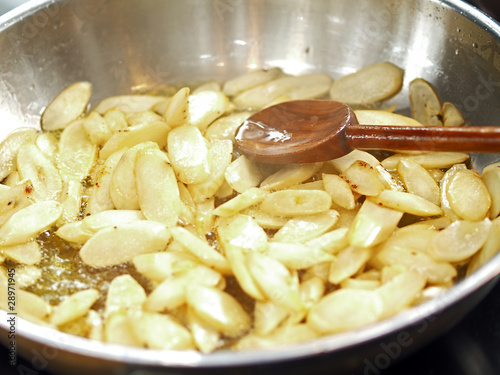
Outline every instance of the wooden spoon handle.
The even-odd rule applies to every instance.
[[[345,131],[346,142],[351,148],[370,149],[401,150],[442,151],[471,152],[493,152],[500,153],[500,127],[494,126],[443,127],[423,127],[389,126],[350,124]]]

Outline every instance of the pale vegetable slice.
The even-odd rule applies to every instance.
[[[263,174],[257,164],[246,157],[247,156],[242,155],[229,164],[225,172],[225,178],[230,187],[240,193],[242,193],[251,188],[259,185],[264,178]]]
[[[259,207],[265,212],[282,216],[288,217],[300,215],[309,215],[321,213],[329,210],[332,203],[330,195],[324,191],[318,190],[282,190],[271,193],[263,199]]]
[[[281,73],[281,69],[277,68],[271,68],[269,69],[262,69],[243,74],[227,81],[224,84],[222,90],[226,95],[231,96],[236,96],[242,92],[252,88],[259,85],[264,84],[278,77]]]
[[[188,308],[186,316],[187,316],[187,323],[195,344],[200,351],[204,353],[209,353],[215,350],[219,346],[219,342],[221,334],[213,327],[209,324],[201,319],[195,314],[191,308]]]
[[[320,249],[297,243],[270,242],[265,254],[277,260],[287,267],[296,270],[305,269],[320,263],[334,261],[334,256]]]
[[[265,250],[267,246],[267,235],[264,230],[260,227],[254,219],[246,215],[239,214],[230,218],[217,226],[217,231],[221,244],[226,247],[237,247],[244,250],[246,252],[261,252]]]
[[[197,208],[190,193],[185,184],[178,181],[177,184],[179,192],[179,196],[181,201],[181,209],[179,213],[179,221],[184,225],[195,225],[195,216]]]
[[[386,189],[397,191],[404,192],[405,190],[403,183],[401,182],[399,178],[393,175],[381,165],[378,165],[374,167],[377,171],[380,179],[384,185]]]
[[[36,323],[45,322],[50,318],[53,308],[43,299],[39,296],[33,293],[22,290],[16,290],[17,303],[17,307],[16,305],[18,315],[29,320],[33,321],[33,317]]]
[[[475,271],[480,267],[485,264],[497,254],[500,250],[500,218],[496,218],[492,223],[487,239],[482,248],[479,252],[474,255],[469,263],[467,270],[467,275],[469,275]]]
[[[162,96],[146,95],[121,95],[117,96],[109,97],[103,100],[96,106],[95,110],[101,114],[105,114],[109,110],[113,109],[117,109],[125,113],[133,113],[142,112],[150,109],[156,104],[166,98]]]
[[[398,229],[393,233],[391,237],[386,240],[382,246],[383,249],[391,247],[401,248],[410,251],[426,252],[433,238],[439,231],[431,226],[417,225],[409,225]]]
[[[129,126],[143,125],[147,123],[159,121],[164,121],[162,116],[159,115],[155,112],[151,110],[147,110],[147,111],[129,114],[126,115],[126,120]]]
[[[61,204],[55,201],[42,201],[28,206],[20,210],[10,217],[8,221],[0,228],[0,246],[6,246],[20,244],[29,241],[44,231],[48,229],[58,220],[62,213],[62,208]]]
[[[424,217],[442,215],[443,211],[438,206],[419,196],[408,193],[389,190],[384,190],[378,195],[367,199],[379,205],[408,213],[410,214]]]
[[[317,277],[312,277],[306,280],[303,280],[300,286],[300,292],[301,298],[305,306],[309,309],[320,300],[323,296],[325,292],[326,286],[323,280],[316,276]]]
[[[202,84],[192,91],[192,94],[194,94],[205,91],[215,91],[217,92],[222,91],[221,85],[218,81],[214,80],[213,80]]]
[[[435,229],[440,230],[445,228],[449,225],[450,225],[452,221],[449,217],[445,216],[441,216],[441,217],[431,219],[423,220],[412,224],[409,226],[418,226],[431,229]]]
[[[226,244],[223,245],[225,250],[225,255],[229,262],[230,263],[233,274],[242,290],[249,296],[258,301],[262,301],[266,299],[262,291],[250,273],[248,264],[247,257],[242,248],[238,246],[234,246]]]
[[[18,263],[24,264],[29,266],[34,265],[40,262],[42,258],[42,254],[40,246],[36,241],[28,241],[28,242],[10,246],[0,247],[0,254]]]
[[[108,141],[112,134],[112,132],[103,116],[101,116],[98,112],[92,111],[83,121],[83,127],[91,143],[95,145],[101,146]]]
[[[33,128],[18,128],[10,133],[0,144],[0,181],[2,181],[13,172],[15,171],[17,166],[16,159],[19,148],[25,144],[30,143],[34,143],[37,137],[37,131]]]
[[[104,328],[104,338],[106,342],[122,345],[133,346],[141,346],[141,343],[134,333],[132,329],[132,324],[131,320],[129,316],[126,312],[120,312],[112,315],[106,320]]]
[[[164,147],[167,143],[167,138],[170,128],[162,121],[156,121],[128,127],[127,129],[114,133],[112,137],[103,146],[99,153],[99,157],[105,160],[113,153],[125,147],[132,147],[143,142],[151,141],[152,142],[157,143],[160,149]]]
[[[168,126],[175,127],[180,126],[186,124],[187,120],[188,110],[189,107],[188,102],[190,91],[189,87],[184,87],[179,90],[174,95],[170,100],[163,116]]]
[[[222,216],[226,217],[228,216],[232,216],[245,209],[251,206],[255,205],[259,203],[269,194],[267,191],[257,188],[251,188],[240,194],[219,206],[213,211],[214,215]]]
[[[405,248],[393,246],[387,246],[376,253],[370,261],[370,265],[382,270],[385,267],[395,266],[404,267],[410,270],[416,271],[426,277],[430,284],[443,284],[450,283],[457,275],[456,268],[447,262],[435,260],[426,253]],[[418,240],[414,239],[415,243]]]
[[[41,117],[41,125],[43,130],[48,131],[62,129],[82,115],[88,105],[92,92],[92,85],[88,82],[78,82],[69,86],[59,93],[55,98],[46,108]]]
[[[369,196],[379,195],[385,188],[384,184],[382,182],[376,169],[369,164],[361,160],[357,160],[348,167],[341,175],[341,176],[349,185],[352,190],[362,195]]]
[[[230,197],[234,194],[234,190],[233,189],[228,183],[225,179],[224,181],[220,187],[216,192],[214,196],[216,198],[221,199],[225,199]]]
[[[277,97],[268,103],[262,108],[267,108],[281,103],[286,102],[291,100],[290,96],[286,95],[281,95]]]
[[[434,258],[438,260],[453,262],[459,262],[467,259],[476,253],[483,246],[487,239],[492,222],[488,219],[474,222],[462,220],[453,222],[451,225],[441,231],[434,237],[429,250],[429,254]]]
[[[336,223],[339,217],[339,213],[334,210],[329,210],[324,212],[312,215],[302,216],[290,219],[283,227],[279,229],[273,237],[272,241],[288,243],[299,243],[308,241],[321,235],[331,229]]]
[[[426,285],[426,278],[419,272],[409,270],[401,273],[380,287],[376,289],[375,293],[380,296],[383,304],[383,310],[382,317],[390,316],[402,310],[410,305],[416,298],[418,294]]]
[[[113,134],[119,131],[124,130],[128,127],[128,125],[125,114],[121,111],[114,108],[107,111],[103,116],[106,122],[108,127]]]
[[[228,97],[221,92],[209,91],[203,91],[189,96],[188,112],[187,117],[187,124],[188,124],[197,128],[203,133],[211,123],[224,114],[229,107]]]
[[[441,109],[442,107],[441,102],[437,94],[431,85],[423,79],[418,78],[409,83],[409,96],[413,118],[414,118],[422,124],[428,126],[442,126],[442,116]]]
[[[194,349],[194,344],[190,332],[184,327],[170,316],[163,314],[143,312],[132,314],[130,324],[132,332],[141,344],[148,348],[159,350],[185,350]],[[141,324],[136,324],[133,321],[141,321]]]
[[[278,305],[271,301],[258,301],[255,303],[254,314],[254,330],[255,334],[260,335],[266,335],[270,333],[276,329],[290,314],[288,310]]]
[[[260,109],[275,99],[285,94],[289,96],[291,100],[314,99],[322,96],[327,93],[330,88],[332,80],[327,74],[310,74],[299,76],[288,76],[276,79],[245,91],[240,94],[233,99],[234,104],[241,109]]]
[[[318,336],[318,333],[305,324],[298,324],[296,325],[284,325],[268,335],[260,335],[252,333],[239,340],[233,348],[238,351],[257,349],[269,349],[283,346],[287,346],[298,343],[312,340]]]
[[[296,274],[291,272],[279,261],[267,255],[255,252],[247,254],[248,268],[253,278],[268,299],[292,312],[298,313],[303,312],[305,308],[300,298],[297,278]]]
[[[483,181],[487,188],[489,192],[491,199],[490,218],[493,219],[497,217],[500,213],[500,162],[491,164],[483,169],[482,174]]]
[[[231,141],[227,140],[214,140],[211,146],[208,150],[211,162],[210,175],[203,182],[190,184],[187,187],[193,200],[197,203],[199,203],[207,199],[212,198],[224,183],[225,181],[225,175],[226,169],[231,162],[232,157],[233,145]]]
[[[114,168],[111,178],[109,188],[109,194],[114,207],[117,209],[132,210],[136,210],[140,209],[135,172],[135,167],[138,154],[140,150],[158,149],[157,144],[153,142],[142,142],[129,149],[124,153]]]
[[[461,126],[465,124],[465,120],[462,114],[454,104],[449,102],[445,102],[442,107],[443,125],[446,126]]]
[[[440,189],[434,178],[430,175],[428,171],[419,164],[410,158],[402,158],[397,165],[397,172],[405,187],[409,193],[419,196],[436,205],[440,205]]]
[[[103,165],[97,168],[95,175],[95,183],[91,190],[86,209],[87,213],[94,214],[100,212],[114,209],[115,207],[111,198],[110,191],[111,183],[114,171],[121,159],[123,155],[129,148],[123,148],[117,151],[107,158]]]
[[[51,323],[55,325],[61,325],[83,316],[87,313],[99,297],[99,291],[95,289],[88,289],[74,293],[54,308],[51,318]]]
[[[3,191],[0,192],[0,227],[15,213],[28,205],[32,204],[30,198],[33,193],[33,186],[30,180],[23,180],[9,188],[6,187]]]
[[[144,310],[161,312],[164,311],[171,311],[185,304],[187,300],[187,287],[191,285],[204,285],[223,289],[225,285],[225,281],[221,274],[207,267],[200,265],[196,265],[193,267],[173,276],[168,277],[159,284],[148,296],[144,305]]]
[[[440,285],[438,286],[430,286],[423,289],[417,296],[413,303],[414,305],[418,305],[428,301],[432,299],[437,298],[450,289],[450,287],[446,285]]]
[[[487,188],[480,176],[477,172],[469,170],[458,170],[449,180],[445,190],[446,195],[451,209],[463,220],[478,221],[482,220],[488,215],[491,204],[491,198]]]
[[[211,267],[224,274],[231,274],[230,266],[226,258],[220,253],[209,245],[207,241],[195,235],[183,227],[170,228],[171,236],[188,251],[201,261],[200,262],[210,267]]]
[[[146,293],[143,288],[132,276],[125,274],[114,278],[110,283],[106,297],[105,307],[103,315],[105,319],[117,311],[125,311],[140,310],[146,299]]]
[[[196,232],[200,235],[204,236],[213,231],[215,219],[215,215],[213,215],[215,204],[215,199],[212,197],[196,204],[195,222],[195,226]]]
[[[287,218],[267,213],[263,211],[257,206],[252,206],[240,212],[245,215],[250,216],[264,229],[279,229],[285,225],[288,222],[289,218]]]
[[[267,190],[277,190],[287,188],[305,181],[312,177],[321,167],[323,163],[311,163],[307,164],[302,164],[285,166],[263,180],[260,187]]]
[[[80,256],[85,264],[96,268],[125,263],[132,260],[136,255],[158,251],[165,249],[170,238],[170,234],[164,225],[146,220],[140,220],[138,221],[103,229],[98,232],[90,239],[85,244],[80,251]]]
[[[34,201],[55,200],[59,200],[62,189],[62,182],[61,177],[57,169],[51,161],[45,157],[41,151],[33,144],[25,144],[19,148],[17,155],[17,167],[21,179],[30,179],[34,189],[32,197]]]
[[[335,254],[339,251],[345,248],[349,245],[347,237],[348,228],[339,228],[328,232],[324,234],[306,242],[305,245],[309,247],[316,248],[320,249],[331,254]]]
[[[133,126],[142,125],[153,122],[160,121],[164,121],[163,117],[158,114],[152,110],[147,110],[142,112],[132,113],[126,114],[125,116],[128,126]]]
[[[328,162],[337,170],[342,173],[350,167],[354,162],[358,161],[362,161],[366,163],[375,168],[377,166],[381,163],[371,154],[365,151],[359,150],[353,150],[348,154],[344,156],[334,159]]]
[[[373,106],[393,96],[400,91],[403,82],[404,70],[389,62],[382,62],[364,67],[356,72],[340,78],[333,83],[330,90],[330,99],[346,103],[352,106]]]
[[[96,233],[92,231],[85,227],[83,221],[74,221],[76,222],[66,223],[60,227],[56,230],[55,234],[66,241],[74,243],[83,244]]]
[[[171,99],[171,98],[169,95],[162,100],[154,104],[151,108],[151,110],[157,113],[162,116],[164,116],[165,113]]]
[[[77,220],[80,214],[83,198],[83,187],[81,181],[68,181],[63,184],[63,189],[60,200],[63,208],[63,212],[57,224],[60,225],[67,223],[73,222]]]
[[[212,287],[197,285],[190,285],[187,290],[187,300],[188,304],[196,315],[202,320],[207,322],[212,326],[223,334],[229,337],[238,337],[245,333],[250,329],[251,321],[248,315],[238,302],[229,294]]]
[[[177,224],[181,208],[181,202],[176,178],[173,170],[165,153],[157,149],[143,149],[138,152],[134,168],[135,179],[139,206],[145,217],[150,220],[162,223],[168,227],[172,227]]]
[[[329,174],[322,174],[322,180],[324,185],[324,189],[330,194],[334,203],[342,207],[350,210],[355,208],[355,200],[354,195],[349,185],[346,180],[337,175]]]
[[[349,245],[361,247],[369,247],[379,244],[388,238],[396,228],[403,214],[402,212],[384,207],[378,205],[367,200],[366,200],[361,207],[356,216],[348,232]]]
[[[168,135],[168,155],[178,179],[184,183],[189,184],[200,183],[206,180],[210,174],[212,164],[207,145],[199,129],[191,125],[183,125],[172,130]]]
[[[395,154],[383,160],[381,164],[388,170],[396,170],[399,160],[403,158],[410,158],[417,163],[426,169],[434,169],[449,168],[456,164],[461,163],[469,159],[469,155],[464,153],[454,152],[424,152],[424,153],[412,155],[404,154]]]
[[[328,279],[331,284],[339,284],[343,281],[359,272],[363,268],[370,258],[372,254],[372,250],[368,248],[365,248],[350,246],[343,250],[342,250],[336,254],[336,259],[332,262]]]
[[[181,273],[193,268],[199,264],[199,261],[189,254],[180,252],[169,251],[165,252],[152,253],[139,255],[133,258],[133,264],[138,271],[152,281],[156,282],[160,282],[173,275]]]
[[[307,324],[321,334],[327,334],[356,329],[378,321],[382,315],[384,307],[381,299],[375,292],[371,291],[356,289],[340,289],[325,296],[315,305],[311,309],[307,317]]]
[[[321,180],[313,180],[315,181],[306,182],[297,184],[290,187],[287,189],[302,190],[325,190],[323,181]]]
[[[441,203],[441,207],[446,216],[450,218],[453,221],[460,219],[451,207],[448,197],[447,193],[450,182],[455,174],[459,171],[463,170],[467,170],[466,164],[456,164],[447,170],[443,176],[440,182],[441,196],[440,195]]]
[[[218,119],[209,125],[205,133],[205,136],[207,139],[212,141],[216,139],[223,140],[227,140],[234,141],[235,132],[240,125],[253,113],[244,111],[225,116]]]
[[[82,221],[84,228],[94,233],[104,228],[128,223],[133,222],[139,220],[146,220],[142,213],[138,210],[108,210],[106,211],[102,211],[98,213],[90,215],[84,217]]]
[[[376,280],[363,279],[355,278],[348,278],[343,280],[340,284],[340,288],[355,289],[370,290],[374,290],[378,288],[381,284],[380,281]]]
[[[104,325],[103,320],[98,312],[94,310],[90,310],[87,315],[83,318],[85,321],[85,325],[88,329],[87,337],[91,340],[104,341]]]
[[[413,118],[390,112],[381,110],[356,110],[355,114],[359,124],[368,125],[375,125],[398,126],[414,126],[418,127],[423,125]]]

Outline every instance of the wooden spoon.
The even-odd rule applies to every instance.
[[[500,127],[490,126],[450,127],[421,127],[370,125],[360,125],[352,109],[345,104],[327,100],[298,100],[281,103],[267,108],[251,116],[238,129],[235,136],[236,143],[240,151],[251,159],[259,162],[276,164],[305,163],[325,161],[343,156],[355,149],[442,151],[469,152],[487,152],[500,153]]]

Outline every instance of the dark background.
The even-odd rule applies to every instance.
[[[457,375],[500,375],[500,282],[488,295],[463,321],[450,331],[430,344],[403,361],[395,364],[388,369],[379,373],[385,375],[446,375],[450,374]],[[500,21],[500,0],[477,0],[469,2],[483,9],[496,19]],[[8,364],[8,350],[0,345],[0,375],[18,375],[23,373]],[[1,14],[24,2],[23,0],[0,0],[0,14]],[[52,375],[45,372],[39,372],[28,362],[19,359],[18,365],[23,365],[29,370],[24,374],[40,375]]]

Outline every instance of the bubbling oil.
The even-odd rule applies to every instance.
[[[79,255],[80,246],[71,244],[57,236],[54,229],[41,234],[37,239],[42,251],[42,259],[38,266],[42,271],[42,275],[36,284],[31,286],[26,290],[41,297],[49,303],[54,306],[60,303],[68,296],[76,292],[92,288],[97,289],[100,293],[100,298],[92,307],[99,312],[103,310],[109,285],[115,277],[125,274],[129,274],[139,282],[148,293],[152,290],[152,286],[148,279],[141,275],[132,264],[128,263],[99,269],[88,266],[81,259]]]

